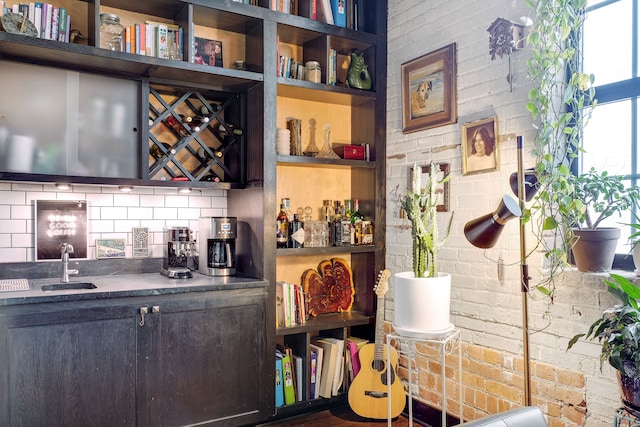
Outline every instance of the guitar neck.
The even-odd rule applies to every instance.
[[[384,305],[385,301],[384,296],[382,297],[378,296],[377,301],[377,305],[375,325],[375,341],[374,356],[374,360],[383,360],[384,356],[383,352],[384,346]]]

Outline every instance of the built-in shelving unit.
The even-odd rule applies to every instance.
[[[373,289],[378,272],[384,268],[385,214],[386,56],[386,0],[362,2],[370,9],[368,31],[357,31],[270,10],[268,0],[259,0],[259,7],[228,0],[142,0],[134,2],[127,0],[60,0],[55,3],[68,9],[75,27],[89,38],[82,44],[72,44],[0,32],[0,60],[73,72],[94,74],[140,84],[136,132],[139,150],[138,173],[133,177],[44,173],[0,170],[0,179],[14,181],[57,182],[61,180],[88,184],[194,187],[226,190],[228,215],[238,217],[240,235],[236,246],[239,273],[267,279],[271,284],[268,300],[270,308],[264,315],[266,342],[261,370],[263,384],[274,384],[275,343],[288,345],[308,363],[310,339],[319,335],[344,338],[353,333],[373,340],[373,326],[376,309]],[[275,222],[281,197],[290,197],[293,209],[309,205],[317,211],[323,200],[359,199],[361,210],[375,228],[373,245],[276,250]],[[300,282],[300,275],[306,268],[315,268],[320,260],[336,257],[347,260],[352,270],[356,297],[351,312],[320,315],[299,326],[275,328],[275,283],[279,280]],[[149,20],[181,26],[183,32],[181,61],[106,50],[95,46],[99,36],[99,14],[106,12],[118,14],[124,27]],[[322,125],[330,124],[333,144],[370,144],[370,160],[332,160],[276,154],[276,132],[291,116],[302,120],[303,147],[309,143],[310,119],[315,120],[315,145],[322,146]],[[219,106],[233,98],[234,103],[218,118],[242,128],[242,135],[232,142],[220,140],[207,128],[194,131],[166,147],[155,131],[168,116],[177,119],[192,107],[201,108],[202,99]],[[322,82],[326,82],[330,49],[337,52],[339,62],[337,86],[277,77],[279,47],[289,49],[300,63],[316,59],[322,67]],[[262,390],[261,406],[250,419],[256,421],[289,414],[327,403],[334,399],[309,399],[309,370],[305,364],[303,402],[275,409],[274,390]],[[344,84],[347,62],[351,52],[363,53],[374,83],[370,91],[349,88]],[[222,41],[225,66],[217,67],[192,63],[194,38],[199,37]],[[198,151],[205,147],[225,153],[219,160],[198,158]],[[181,156],[170,151],[173,144],[190,160],[182,166],[171,164]],[[221,180],[215,183],[202,179],[215,169]],[[172,102],[183,95],[188,102],[186,107]],[[234,69],[236,59],[244,62],[246,69]],[[157,101],[163,98],[168,104],[159,108]],[[172,179],[186,174],[186,182]],[[3,112],[11,124],[11,112]],[[343,398],[349,383],[341,388]]]

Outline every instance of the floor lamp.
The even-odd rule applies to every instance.
[[[530,363],[529,350],[528,305],[529,277],[526,252],[524,221],[521,219],[525,201],[530,201],[537,192],[535,174],[526,174],[523,167],[523,143],[522,136],[517,136],[517,148],[518,156],[517,163],[518,171],[510,177],[511,188],[518,197],[518,204],[509,195],[504,195],[498,207],[494,212],[470,221],[465,225],[464,232],[468,241],[475,246],[484,249],[493,247],[499,238],[505,223],[509,220],[516,217],[521,217],[519,230],[520,244],[521,288],[522,302],[524,386],[524,405],[531,406],[530,381],[529,365]]]

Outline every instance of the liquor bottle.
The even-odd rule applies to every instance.
[[[359,199],[354,199],[353,202],[353,210],[350,217],[352,223],[354,224],[359,221],[363,221],[364,220],[364,216],[359,210]]]
[[[291,245],[292,248],[303,248],[304,246],[305,235],[305,231],[302,224],[299,220],[298,214],[293,214],[293,220],[289,225]]]
[[[333,223],[332,221],[333,237],[334,237],[333,246],[343,246],[342,225],[342,207],[340,201],[335,201],[335,205],[334,209],[335,213]]]
[[[288,198],[282,198],[281,202],[285,207],[285,212],[287,216],[289,223],[292,223],[294,219],[294,215],[290,208],[290,199]]]
[[[287,248],[289,241],[289,224],[287,216],[285,210],[284,204],[280,204],[280,212],[277,217],[277,232],[276,236],[277,248]]]
[[[328,229],[327,246],[334,246],[334,236],[333,223],[335,211],[332,205],[332,200],[324,200],[323,203],[322,214],[327,224]]]

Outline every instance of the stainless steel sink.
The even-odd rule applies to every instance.
[[[96,289],[97,287],[95,284],[87,282],[69,282],[65,283],[58,283],[43,285],[41,287],[42,291],[50,291],[71,290],[83,290]]]

